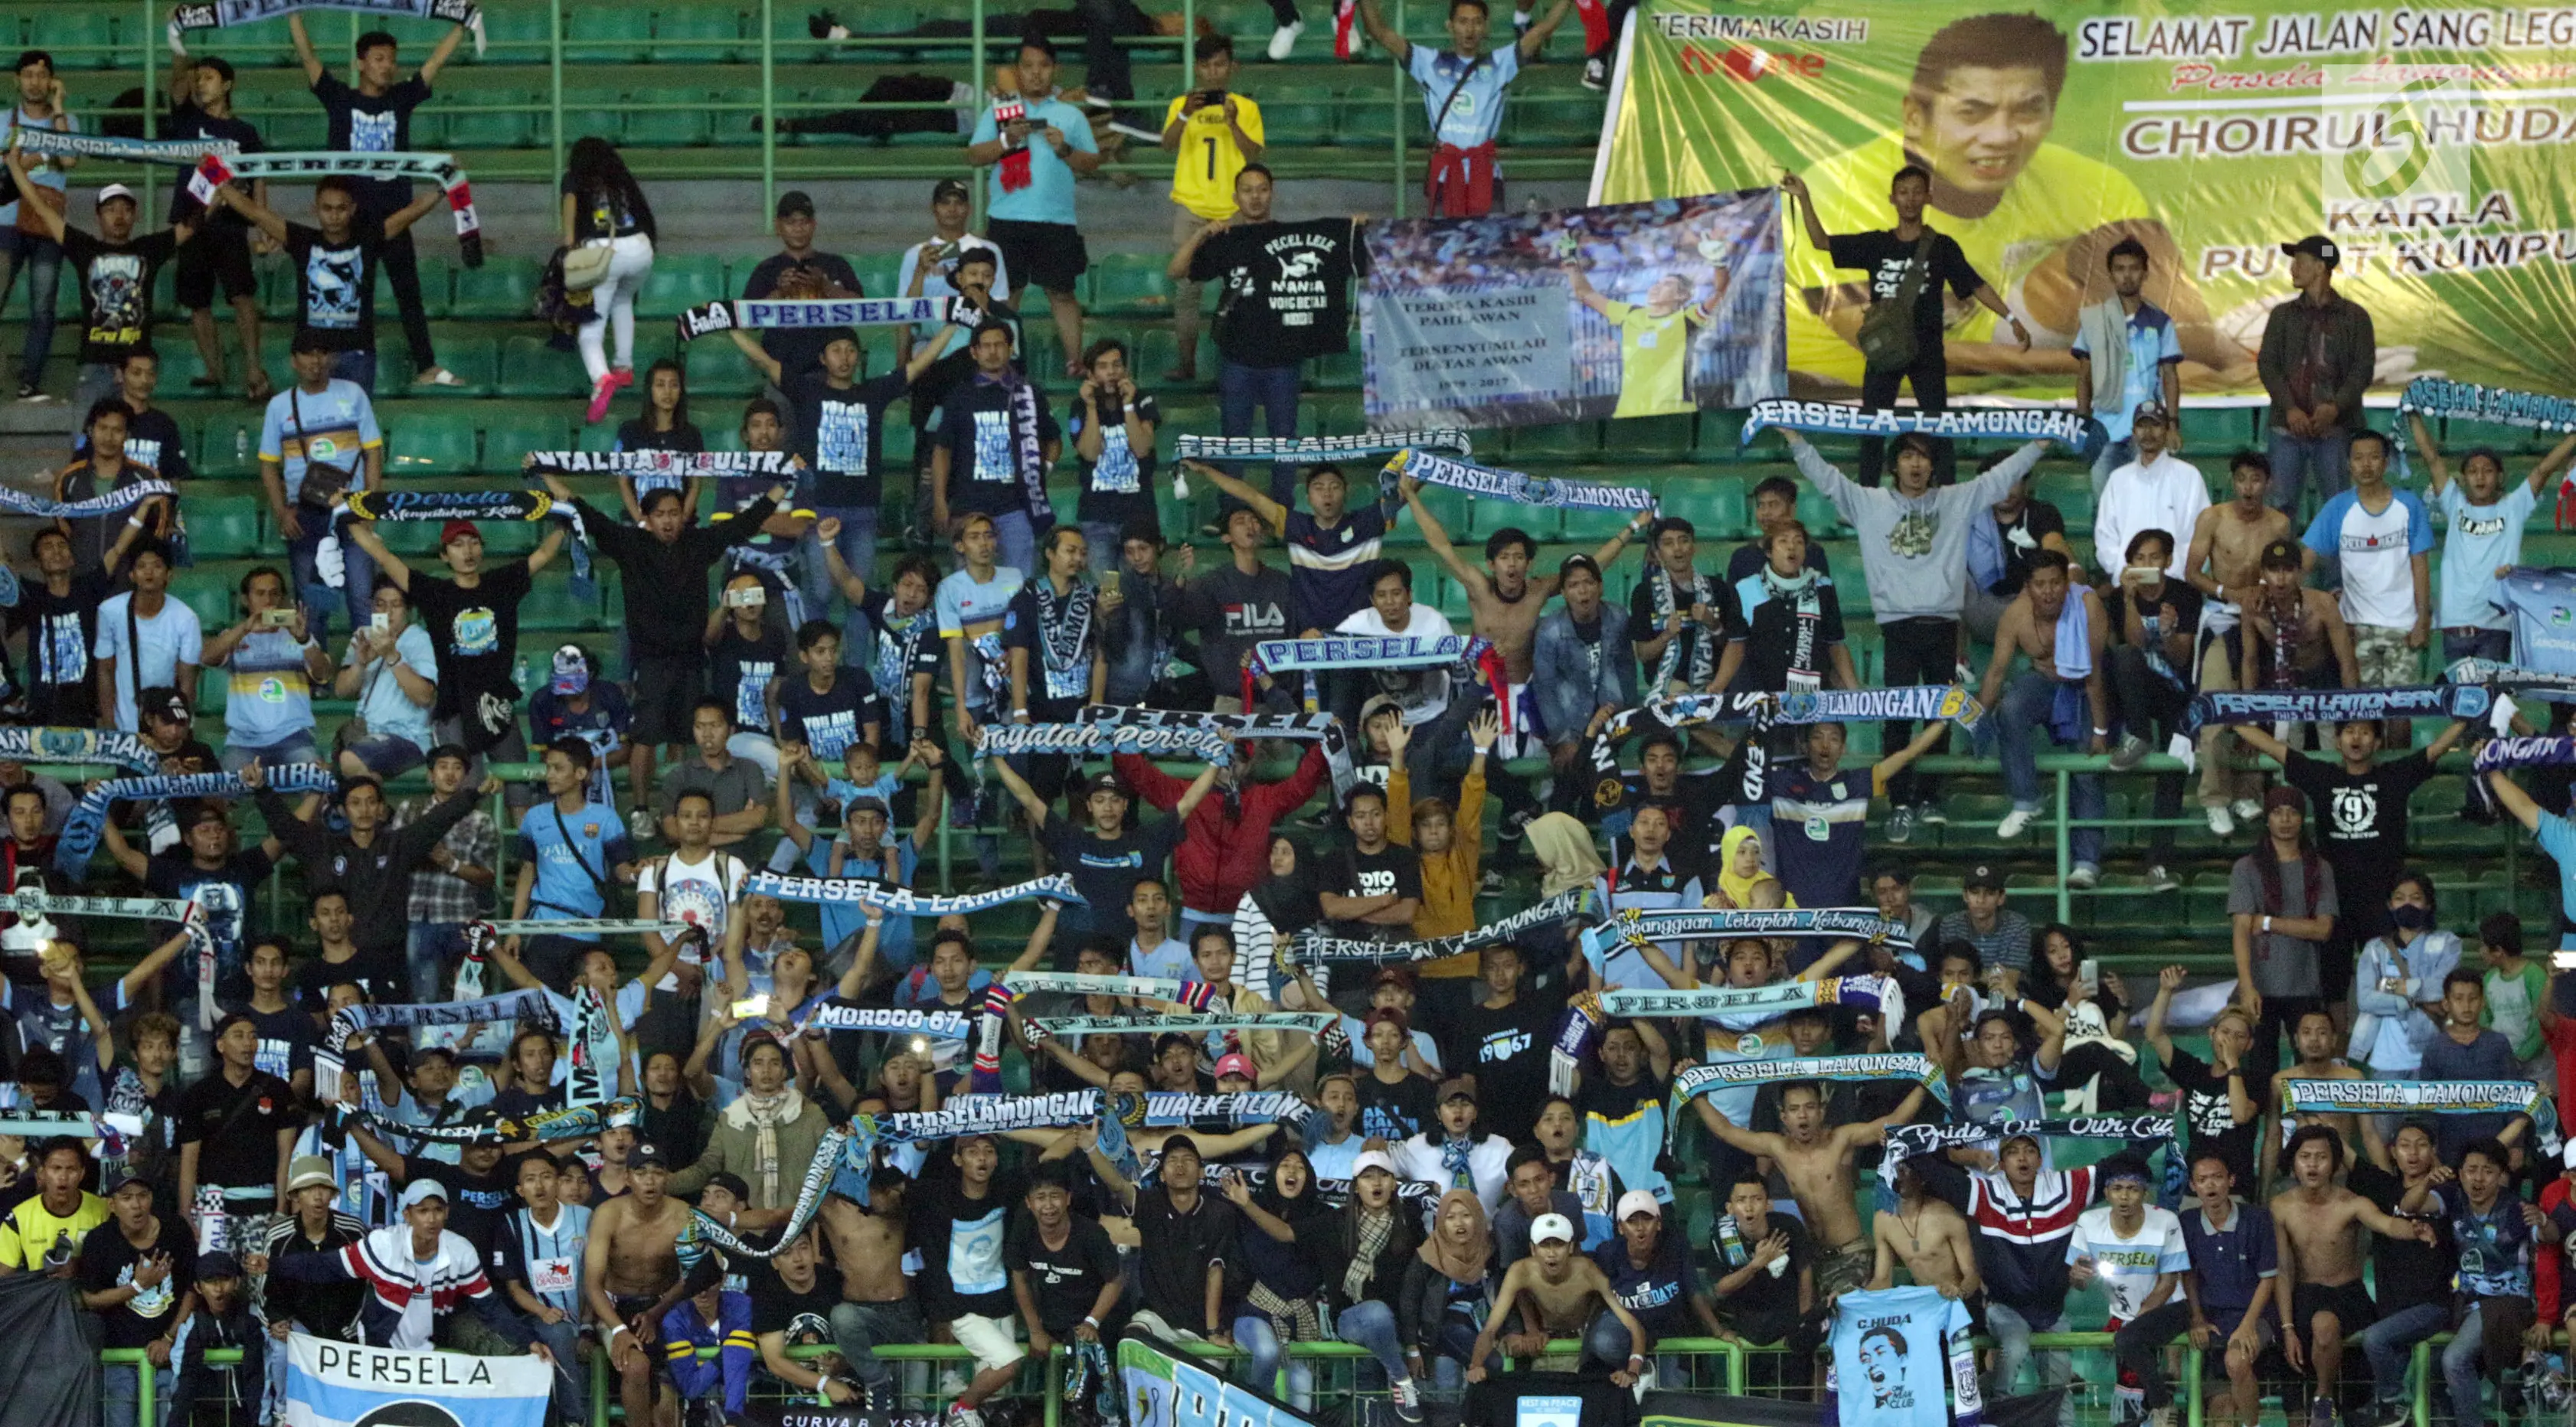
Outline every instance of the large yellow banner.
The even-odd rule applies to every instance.
[[[2028,321],[2035,345],[2025,354],[1988,311],[1952,296],[1946,340],[1953,391],[2051,399],[2071,393],[2080,310],[2111,295],[2104,264],[2111,245],[2134,236],[2152,255],[2146,296],[2175,317],[2187,392],[2204,397],[2258,392],[2254,361],[2269,308],[2292,295],[2282,243],[2323,232],[2342,247],[2336,286],[2374,315],[2383,394],[2420,375],[2549,392],[2576,392],[2576,6],[2338,8],[2276,0],[2071,0],[2013,7],[1944,0],[1644,0],[1629,31],[1593,187],[1595,204],[1731,190],[1803,175],[1831,234],[1891,227],[1890,176],[1908,162],[1934,175],[1930,225],[1956,238],[1979,273]],[[1841,394],[1857,386],[1862,273],[1835,270],[1784,204],[1788,359],[1796,394]]]

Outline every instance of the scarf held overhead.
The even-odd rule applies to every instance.
[[[1075,716],[1078,724],[1119,728],[1210,730],[1237,744],[1271,740],[1313,742],[1323,751],[1337,802],[1358,783],[1348,733],[1337,717],[1327,713],[1281,714],[1224,714],[1132,708],[1105,704],[1088,704]]]
[[[447,1003],[353,1004],[334,1012],[326,1037],[326,1047],[336,1054],[343,1051],[351,1034],[372,1029],[450,1026],[529,1020],[551,1026],[555,1020],[549,999],[542,990],[526,989],[500,995]]]
[[[671,476],[686,477],[770,477],[784,480],[797,475],[798,459],[792,451],[687,452],[644,450],[605,452],[553,450],[527,453],[523,459],[525,469],[567,475]]]
[[[168,24],[167,35],[173,54],[184,54],[183,38],[186,32],[248,25],[307,10],[340,11],[384,18],[406,17],[468,25],[479,57],[485,53],[487,37],[480,11],[474,0],[215,0],[211,3],[195,3],[176,6]]]
[[[568,527],[572,582],[576,593],[586,595],[594,589],[592,544],[578,508],[543,491],[469,491],[355,490],[348,493],[344,508],[334,516],[334,534],[345,520],[423,523],[560,520]],[[341,569],[326,567],[322,570],[326,583],[339,588],[345,577]]]
[[[155,498],[176,498],[175,488],[163,481],[151,480],[124,486],[103,494],[75,501],[63,502],[36,498],[6,487],[0,487],[0,513],[44,519],[80,520],[116,514]]]
[[[55,859],[55,869],[75,882],[85,877],[111,807],[114,802],[192,798],[248,798],[252,790],[235,774],[140,775],[108,781],[92,786],[69,815],[60,836]],[[264,783],[280,794],[335,791],[339,781],[331,769],[319,765],[301,764],[269,769]]]
[[[2536,1083],[2509,1081],[2422,1081],[2291,1079],[2283,1085],[2283,1110],[2293,1112],[2332,1113],[2341,1112],[2465,1114],[2518,1113],[2530,1116],[2540,1104],[2541,1092]]]
[[[1206,1015],[1171,1015],[1128,1018],[1080,1016],[1036,1019],[1029,1023],[1044,1034],[1057,1037],[1099,1034],[1158,1036],[1166,1033],[1282,1032],[1317,1035],[1338,1022],[1338,1012],[1276,1012],[1242,1013],[1223,1012]]]
[[[2015,1137],[2171,1142],[2175,1132],[2174,1116],[2169,1115],[2082,1117],[2064,1120],[2007,1119],[1983,1124],[1910,1124],[1889,1126],[1885,1132],[1882,1171],[1892,1181],[1895,1167],[1905,1159],[1972,1145],[1993,1144]]]
[[[1840,1005],[1877,1012],[1894,997],[1894,984],[1884,977],[1865,976],[1779,983],[1750,987],[1704,986],[1688,989],[1612,989],[1601,994],[1602,1009],[1612,1017],[1705,1017],[1742,1014],[1779,1015],[1815,1006]]]
[[[1396,454],[1408,450],[1440,450],[1463,458],[1472,455],[1471,435],[1465,430],[1448,428],[1329,437],[1264,437],[1182,434],[1176,438],[1176,460],[1263,460],[1281,464],[1321,464]]]
[[[73,765],[116,765],[138,774],[152,774],[160,768],[160,756],[137,734],[96,728],[0,726],[0,761],[34,764]]]
[[[972,914],[1024,899],[1045,898],[1071,903],[1083,901],[1068,875],[1057,874],[980,892],[952,896],[920,895],[906,889],[855,879],[830,879],[763,872],[754,874],[745,886],[745,895],[768,895],[784,902],[824,905],[873,905],[892,915],[923,917]]]
[[[2492,691],[2481,685],[2444,684],[2440,685],[2366,689],[2215,691],[2195,695],[2185,713],[2180,733],[2187,737],[2207,725],[2281,722],[2334,723],[2344,720],[2419,717],[2478,718],[2492,703]]]
[[[1922,1085],[1946,1110],[1951,1100],[1944,1072],[1924,1055],[1888,1053],[1762,1061],[1728,1061],[1695,1065],[1673,1077],[1668,1123],[1679,1126],[1682,1112],[1693,1100],[1720,1089],[1797,1081],[1866,1082],[1909,1081]]]
[[[1917,433],[1936,437],[2052,440],[2084,452],[2098,449],[2095,443],[2106,438],[2101,424],[2091,418],[2060,410],[1955,407],[1940,413],[1891,409],[1867,411],[1850,404],[1772,398],[1754,403],[1742,427],[1741,442],[1748,445],[1762,430],[1778,429],[1812,433],[1880,437]]]
[[[2419,376],[2403,388],[2398,405],[2398,416],[2419,415],[2437,418],[2457,418],[2482,424],[2558,433],[2576,431],[2576,398]],[[2401,419],[2392,423],[2401,480],[2407,473],[2406,433],[2410,424]]]
[[[1873,908],[1801,908],[1755,909],[1688,908],[1650,909],[1622,909],[1613,920],[1585,930],[1580,941],[1597,982],[1606,980],[1606,961],[1616,949],[1625,945],[1745,937],[1829,936],[1879,941],[1896,949],[1911,949],[1913,939],[1904,927],[1879,915]]]
[[[1521,472],[1491,468],[1414,449],[1398,451],[1382,468],[1382,489],[1391,494],[1402,477],[1410,476],[1423,485],[1439,485],[1526,506],[1642,512],[1656,508],[1655,493],[1644,488],[1531,476]]]
[[[948,310],[948,300],[932,297],[882,299],[788,299],[720,300],[688,308],[677,319],[677,334],[683,342],[714,333],[738,330],[814,329],[886,325],[909,325],[940,320]]]
[[[438,153],[283,152],[255,154],[209,154],[199,161],[189,181],[190,194],[200,203],[212,205],[216,190],[237,179],[302,180],[337,175],[392,181],[419,179],[438,183],[444,192],[455,223],[461,259],[468,268],[480,268],[484,254],[469,178],[451,155]]]
[[[1511,940],[1532,929],[1590,915],[1594,893],[1587,887],[1574,889],[1538,903],[1502,919],[1467,932],[1436,939],[1381,942],[1333,937],[1317,926],[1304,929],[1293,940],[1295,958],[1305,963],[1363,962],[1410,963],[1441,959]]]

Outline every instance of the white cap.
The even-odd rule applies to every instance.
[[[1616,1219],[1621,1222],[1640,1214],[1661,1218],[1662,1207],[1651,1191],[1640,1189],[1630,1189],[1622,1195],[1616,1204]]]
[[[99,190],[94,207],[103,208],[108,202],[120,199],[139,203],[133,190],[123,183],[108,183]]]
[[[1382,1151],[1364,1151],[1355,1158],[1352,1175],[1354,1181],[1362,1174],[1372,1169],[1381,1170],[1400,1179],[1401,1177],[1391,1156]]]
[[[407,1185],[401,1197],[400,1206],[406,1210],[426,1200],[434,1198],[444,1203],[448,1200],[448,1193],[440,1182],[430,1179],[418,1179]]]
[[[1530,1238],[1533,1245],[1553,1241],[1572,1243],[1576,1240],[1573,1226],[1565,1216],[1551,1213],[1540,1216],[1531,1223]]]

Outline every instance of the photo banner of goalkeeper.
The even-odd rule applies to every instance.
[[[1739,408],[1787,393],[1779,195],[1769,188],[1476,219],[1391,219],[1363,225],[1369,264],[1361,310],[1367,417],[1371,425],[1491,427],[1689,413],[1700,407]]]

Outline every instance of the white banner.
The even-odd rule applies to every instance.
[[[288,1427],[544,1427],[553,1370],[536,1356],[479,1357],[447,1352],[380,1349],[294,1334],[289,1338],[285,1420]]]

